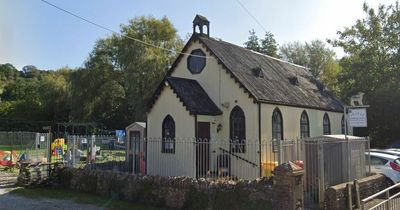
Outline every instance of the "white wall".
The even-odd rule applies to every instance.
[[[183,56],[171,76],[197,80],[213,101],[224,113],[219,116],[198,116],[198,121],[211,122],[210,133],[211,138],[215,141],[229,140],[229,118],[231,110],[237,105],[243,109],[246,119],[246,135],[247,141],[253,144],[257,143],[259,139],[258,112],[258,106],[244,89],[239,86],[230,75],[204,47],[198,42],[193,42],[188,48],[187,53],[200,48],[206,53],[207,57],[206,66],[200,74],[192,74],[187,68],[187,55]],[[284,134],[284,139],[297,139],[300,135],[300,117],[302,112],[306,110],[310,123],[310,136],[323,135],[322,122],[325,111],[285,106],[279,106],[268,104],[261,104],[261,138],[264,140],[272,140],[272,130],[271,126],[273,110],[278,106],[283,116]],[[176,137],[192,138],[195,136],[194,127],[194,116],[190,116],[169,88],[164,90],[160,97],[151,111],[148,118],[148,133],[149,137],[161,137],[161,122],[168,112],[174,117],[176,124]],[[251,168],[248,163],[232,158],[232,167],[243,168],[236,175],[240,177],[254,178],[258,176],[258,169]],[[327,112],[329,116],[331,125],[331,134],[337,134],[341,133],[341,123],[342,113],[331,112]],[[244,154],[236,154],[255,163],[259,164],[258,148],[253,146]],[[220,132],[216,131],[219,123],[223,126]],[[193,163],[192,167],[194,168],[195,157],[188,157]],[[222,103],[229,103],[229,107],[222,107]],[[182,169],[186,173],[190,173],[187,168]],[[211,162],[216,161],[211,156]],[[165,161],[159,164],[164,165]],[[230,149],[227,145],[225,149]],[[190,167],[187,163],[186,166]]]
[[[173,91],[169,86],[164,88],[164,89],[148,115],[147,119],[148,139],[147,160],[148,174],[155,175],[184,176],[194,176],[194,152],[193,144],[181,143],[185,140],[193,139],[195,135],[194,128],[195,123],[194,119],[179,100]],[[161,153],[162,123],[164,119],[168,114],[171,115],[175,122],[175,137],[176,135],[175,153]]]
[[[329,117],[331,126],[331,134],[341,134],[341,121],[343,113],[325,111],[321,110],[301,108],[295,107],[267,104],[262,104],[261,111],[261,121],[262,139],[268,140],[272,140],[272,115],[275,108],[279,108],[282,114],[283,124],[283,135],[284,139],[292,140],[300,138],[300,118],[303,111],[306,111],[309,119],[310,127],[310,137],[318,136],[323,134],[323,118],[325,113],[327,113]]]
[[[183,56],[180,62],[171,76],[176,77],[192,79],[197,80],[199,83],[218,107],[222,110],[223,114],[219,116],[198,116],[198,121],[214,122],[211,126],[211,136],[216,141],[221,141],[220,146],[228,150],[230,145],[226,143],[229,138],[229,124],[230,112],[235,106],[239,106],[244,112],[246,120],[246,139],[253,144],[257,143],[259,138],[258,133],[258,104],[254,103],[252,98],[236,83],[217,61],[202,45],[195,41],[188,49],[188,53],[195,49],[201,48],[207,55],[206,66],[200,74],[192,74],[187,68],[187,56]],[[242,170],[236,170],[236,176],[249,178],[249,179],[257,177],[258,173],[258,169],[254,168],[244,161],[232,158],[231,166]],[[259,164],[259,158],[257,154],[258,148],[249,146],[246,153],[236,153],[237,155],[257,164]],[[222,124],[222,130],[219,132],[216,131],[218,124]],[[228,102],[230,107],[226,108],[220,104]],[[216,161],[216,157],[211,157],[211,164]]]

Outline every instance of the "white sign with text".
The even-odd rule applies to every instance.
[[[367,113],[366,108],[350,108],[348,112],[349,125],[352,127],[367,127]]]

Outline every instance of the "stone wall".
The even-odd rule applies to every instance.
[[[326,209],[331,210],[338,210],[347,209],[347,196],[346,183],[341,183],[343,184],[336,185],[329,188],[325,191],[325,195]],[[361,200],[382,190],[388,187],[388,183],[386,181],[386,177],[381,174],[374,174],[376,175],[369,176],[359,180],[359,184],[360,194]],[[352,194],[352,200],[354,205],[356,200],[354,187],[353,185]]]
[[[68,188],[73,190],[96,194],[113,198],[148,204],[155,206],[182,209],[229,209],[233,210],[238,209],[272,209],[273,196],[274,192],[271,180],[264,179],[260,179],[252,181],[230,181],[226,180],[214,181],[208,181],[204,179],[197,180],[192,178],[176,177],[144,176],[137,176],[130,174],[121,172],[64,168],[59,172],[59,187]],[[285,192],[283,196],[289,196]]]

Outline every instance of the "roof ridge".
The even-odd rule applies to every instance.
[[[271,56],[265,54],[249,49],[246,48],[229,42],[222,40],[223,39],[219,40],[218,39],[211,37],[201,36],[201,38],[206,38],[215,41],[219,42],[223,42],[230,45],[241,48],[244,50],[246,50],[252,52],[252,53],[267,57],[268,58],[274,59],[274,60],[285,63],[298,67],[308,70],[308,68],[304,66],[299,65],[291,62],[287,61]]]
[[[225,41],[203,36],[195,36],[204,46],[211,51],[211,55],[215,56],[223,66],[244,89],[255,100],[259,102],[276,104],[287,105],[339,112],[343,112],[343,102],[334,95],[331,91],[318,89],[318,84],[319,80],[312,75],[310,71],[305,67],[253,51],[245,48]],[[274,70],[270,75],[270,79],[255,80],[254,82],[250,82],[253,78],[248,75],[245,70],[253,65],[258,60],[263,61],[259,64],[266,68],[270,68]],[[287,85],[285,81],[292,73],[308,80],[303,82],[298,86]],[[279,89],[274,89],[267,93],[263,89],[272,87],[272,85],[281,85]],[[284,93],[285,97],[281,94]]]

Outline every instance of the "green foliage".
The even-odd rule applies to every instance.
[[[260,48],[259,39],[254,30],[255,29],[253,29],[249,31],[250,36],[248,37],[248,41],[244,43],[245,48],[258,52],[260,52]]]
[[[67,67],[52,71],[43,71],[31,65],[23,67],[20,72],[10,64],[0,65],[0,120],[7,122],[0,124],[0,129],[11,129],[16,126],[20,130],[27,127],[21,127],[21,123],[43,121],[46,125],[55,122],[94,122],[103,124],[108,129],[123,128],[134,121],[145,121],[146,103],[165,74],[167,69],[178,54],[165,50],[148,46],[133,40],[129,37],[179,52],[184,44],[178,36],[176,30],[166,17],[159,19],[152,17],[138,17],[132,19],[126,25],[122,25],[120,34],[114,34],[108,37],[98,40],[86,61],[83,68],[72,70]],[[36,125],[36,129],[40,129],[42,125]]]
[[[68,121],[67,101],[68,99],[69,77],[70,69],[66,68],[54,71],[46,71],[40,70],[33,66],[25,66],[21,72],[17,70],[10,64],[0,65],[0,77],[2,88],[0,88],[0,121],[0,130],[40,130],[42,125],[40,122],[48,125],[53,121]]]
[[[145,120],[146,105],[154,90],[165,74],[168,67],[176,55],[162,49],[152,47],[133,41],[130,37],[144,41],[151,44],[178,51],[182,48],[183,44],[181,40],[176,34],[176,30],[166,17],[159,20],[153,17],[139,17],[133,19],[126,25],[122,25],[120,35],[115,34],[107,38],[98,41],[86,62],[84,68],[73,73],[71,79],[72,88],[71,93],[71,118],[75,121],[93,121],[103,123],[109,128],[120,128],[125,126],[134,121],[141,121]]]
[[[260,52],[262,53],[270,56],[279,58],[278,53],[278,45],[275,39],[273,34],[269,32],[266,32],[265,35],[264,39],[261,39],[261,47]]]
[[[19,73],[17,69],[12,65],[7,63],[8,64],[0,64],[0,97],[3,92],[5,87],[7,86],[10,81],[14,81],[19,75]],[[1,100],[1,96],[0,98]]]
[[[371,146],[374,147],[384,148],[389,146],[396,142],[393,141],[400,141],[400,124],[396,122],[400,121],[400,88],[394,88],[384,87],[376,90],[370,94],[367,101],[370,106],[368,113],[369,134],[372,136]]]
[[[342,96],[347,97],[360,91],[362,91],[368,94],[383,86],[396,86],[400,81],[400,39],[398,36],[400,29],[399,20],[400,22],[400,12],[398,2],[393,5],[385,6],[381,5],[376,12],[373,8],[369,8],[367,4],[364,4],[363,8],[366,18],[359,20],[352,26],[338,32],[339,38],[330,42],[335,46],[341,47],[348,55],[341,60],[341,65],[343,69],[339,77],[339,82],[343,83],[342,88]]]
[[[335,54],[332,50],[327,47],[325,43],[319,40],[314,40],[309,43],[307,42],[303,43],[299,42],[293,42],[282,45],[279,50],[282,59],[292,63],[307,67],[313,76],[321,81],[327,88],[336,93],[340,92],[339,91],[339,86],[338,82],[337,77],[340,71],[340,67],[338,63],[335,58]]]
[[[385,146],[394,140],[399,140],[400,135],[397,121],[400,117],[398,110],[399,105],[400,63],[400,40],[399,36],[400,28],[400,13],[399,2],[394,3],[396,4],[385,6],[382,5],[376,10],[364,3],[363,8],[365,15],[363,19],[357,20],[355,24],[338,32],[339,37],[335,40],[330,40],[333,46],[340,47],[348,54],[340,62],[342,69],[338,75],[338,79],[341,97],[346,99],[358,92],[364,92],[367,103],[371,105],[369,112],[369,133],[372,138],[372,144],[376,143],[379,146]]]
[[[303,43],[297,42],[287,43],[280,47],[280,54],[283,59],[290,62],[303,66],[308,67],[313,76],[320,79],[325,71],[330,71],[330,68],[338,68],[335,66],[335,54],[332,50],[327,47],[325,43],[319,40],[314,40],[309,43],[307,42]],[[331,70],[331,71],[336,72],[336,70]]]
[[[279,56],[277,52],[278,48],[278,45],[275,39],[273,34],[269,32],[266,32],[265,35],[264,39],[259,39],[254,30],[255,29],[253,29],[249,31],[250,36],[248,37],[248,41],[244,43],[245,48],[267,55],[279,58]]]

